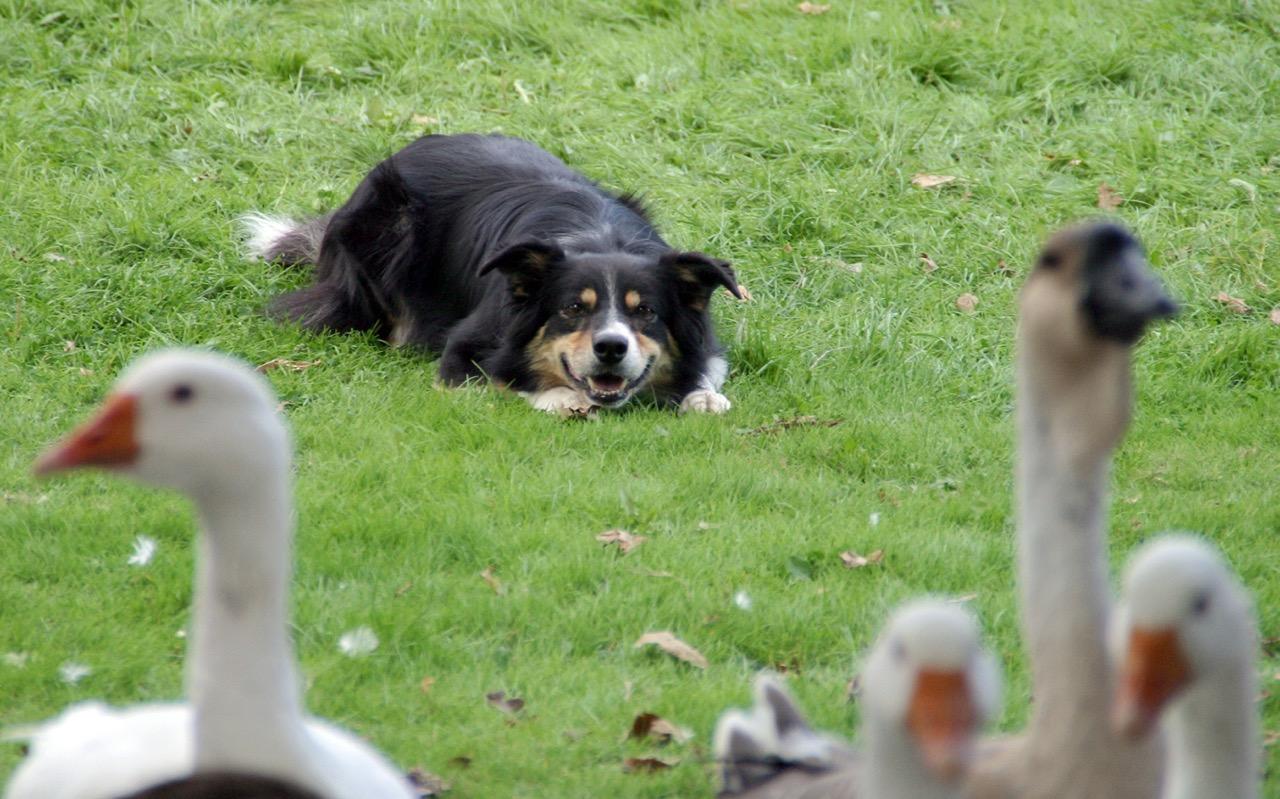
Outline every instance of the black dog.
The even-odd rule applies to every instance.
[[[675,251],[659,236],[637,199],[611,194],[535,145],[513,137],[468,135],[422,137],[374,168],[339,211],[302,223],[256,215],[248,219],[254,255],[288,264],[315,263],[314,284],[276,299],[272,310],[313,330],[371,330],[393,344],[419,347],[441,356],[440,378],[452,386],[480,377],[523,393],[536,408],[567,414],[587,413],[596,407],[618,407],[642,389],[681,409],[723,413],[731,404],[720,392],[728,368],[707,314],[710,298],[719,286],[742,298],[730,264],[700,253]]]

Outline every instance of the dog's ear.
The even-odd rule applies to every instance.
[[[660,263],[672,274],[679,297],[684,304],[697,310],[705,309],[716,286],[722,286],[738,299],[743,297],[733,269],[729,262],[698,252],[672,252],[661,256]]]
[[[508,280],[513,296],[520,300],[533,296],[545,277],[548,269],[564,259],[564,251],[554,244],[538,241],[530,241],[515,245],[499,253],[480,268],[479,274],[483,275],[494,270],[502,272]]]

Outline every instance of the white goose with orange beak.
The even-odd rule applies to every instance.
[[[841,741],[812,729],[778,682],[767,675],[756,683],[757,702],[750,713],[734,710],[723,714],[715,733],[715,755],[723,765],[721,798],[764,799],[960,799],[980,729],[998,713],[1001,685],[997,662],[982,648],[977,623],[968,612],[953,604],[928,599],[909,602],[893,614],[868,658],[861,677],[862,749],[856,755]]]
[[[1250,598],[1213,547],[1195,537],[1178,535],[1159,539],[1138,551],[1128,566],[1122,598],[1112,621],[1111,648],[1121,668],[1112,718],[1118,733],[1136,738],[1149,734],[1162,718],[1168,744],[1162,799],[1255,799],[1259,794],[1260,746],[1255,665],[1257,634]]]
[[[293,522],[289,437],[266,381],[241,362],[210,353],[171,350],[141,358],[122,375],[98,415],[37,461],[39,475],[95,465],[146,483],[176,489],[193,500],[200,519],[191,647],[187,660],[187,703],[157,703],[116,710],[95,702],[75,706],[34,730],[28,758],[16,770],[5,792],[6,799],[111,799],[194,773],[231,772],[277,778],[330,799],[407,799],[414,795],[406,780],[383,756],[347,731],[306,716],[287,625]]]

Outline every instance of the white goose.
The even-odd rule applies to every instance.
[[[150,484],[174,488],[191,498],[200,516],[191,649],[187,662],[187,704],[148,704],[117,710],[95,703],[74,706],[36,730],[28,757],[14,774],[4,795],[9,799],[109,799],[194,773],[225,771],[273,777],[310,790],[327,799],[409,799],[413,794],[405,778],[380,754],[347,731],[305,716],[287,624],[287,596],[291,573],[292,508],[289,439],[267,383],[244,364],[215,354],[172,350],[143,357],[122,375],[98,415],[36,463],[40,475],[85,466],[101,466]]]
[[[1211,546],[1191,536],[1166,536],[1146,546],[1133,557],[1127,571],[1121,603],[1113,619],[1112,646],[1121,668],[1113,719],[1120,733],[1136,737],[1148,733],[1162,711],[1168,746],[1162,799],[1255,799],[1259,795],[1260,745],[1255,664],[1257,636],[1251,603],[1243,587]]]
[[[1034,698],[1032,716],[1024,736],[989,747],[975,767],[969,794],[976,799],[1129,799],[1155,799],[1161,777],[1158,741],[1132,742],[1114,735],[1109,724],[1112,673],[1107,656],[1106,631],[1110,597],[1104,531],[1111,454],[1123,436],[1131,415],[1131,352],[1149,322],[1175,313],[1176,307],[1149,268],[1139,242],[1124,229],[1109,223],[1093,223],[1061,231],[1048,240],[1021,293],[1017,341],[1017,472],[1018,577],[1023,632],[1029,652]]]
[[[715,738],[715,755],[724,765],[722,795],[755,799],[791,798],[834,799],[855,795],[863,799],[959,799],[979,729],[998,712],[1000,681],[996,662],[981,646],[977,623],[970,614],[954,605],[935,600],[919,600],[901,607],[890,619],[867,660],[862,676],[862,750],[857,767],[846,745],[811,729],[781,687],[767,676],[757,682],[757,703],[750,714],[730,710],[718,723]]]

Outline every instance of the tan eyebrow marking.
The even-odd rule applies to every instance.
[[[591,310],[594,310],[596,304],[598,299],[596,291],[592,287],[587,287],[582,290],[579,296],[580,301]]]
[[[640,296],[638,292],[634,290],[628,290],[624,296],[624,300],[626,308],[633,312],[640,303]]]

